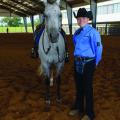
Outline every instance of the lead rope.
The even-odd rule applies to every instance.
[[[47,56],[47,54],[48,54],[51,48],[50,44],[48,49],[46,50],[48,51],[45,51],[44,44],[44,36],[45,30],[43,34],[42,41],[43,50]],[[61,61],[60,58],[58,45],[56,48],[58,56],[58,64],[60,61],[60,63],[64,61],[65,58],[64,57]]]
[[[58,62],[60,62],[60,63],[64,61],[64,57],[61,61],[60,59],[59,50],[58,45],[56,48],[58,56]]]
[[[51,48],[50,44],[48,49],[46,50],[48,51],[45,51],[44,44],[44,37],[45,29],[43,35],[42,39],[42,43],[43,49],[46,55],[47,55]]]

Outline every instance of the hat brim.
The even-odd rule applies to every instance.
[[[75,12],[73,12],[74,17],[77,18],[77,16]]]
[[[77,15],[75,14],[77,13],[73,12],[75,18],[81,17],[85,17],[89,18],[89,16],[87,15]]]
[[[93,16],[92,11],[88,11],[87,15],[78,15],[78,17],[74,11],[73,14],[76,19],[80,17],[86,17],[90,19],[91,21],[93,18]]]

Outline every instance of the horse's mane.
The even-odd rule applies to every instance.
[[[52,4],[56,2],[56,0],[47,0],[48,3]]]

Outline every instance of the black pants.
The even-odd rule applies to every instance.
[[[91,118],[91,120],[94,118],[94,112],[93,108],[94,110],[93,103],[93,76],[95,69],[95,60],[90,60],[92,61],[87,62],[84,67],[83,72],[83,74],[81,74],[76,71],[76,67],[77,67],[75,63],[77,61],[74,61],[74,65],[75,77],[76,93],[75,107],[80,110],[81,113],[85,113],[84,112]]]

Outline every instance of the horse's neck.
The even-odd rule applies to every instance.
[[[51,44],[49,40],[48,33],[47,35],[46,27],[43,32],[43,38],[42,38],[44,42],[45,47],[46,46],[49,46]]]
[[[50,47],[54,49],[55,48],[56,50],[56,47],[60,47],[61,45],[64,46],[64,39],[60,31],[59,36],[59,37],[57,42],[55,43],[51,43],[49,39],[48,34],[46,30],[46,27],[43,33],[43,38],[42,38],[44,42],[43,41],[45,48],[46,49]]]
[[[45,29],[43,33],[43,35],[41,39],[42,39],[42,46],[41,46],[45,54],[48,54],[48,52],[50,56],[51,54],[52,58],[54,53],[54,55],[57,54],[55,55],[60,56],[60,59],[64,58],[65,46],[64,39],[62,35],[61,36],[61,32],[60,34],[58,42],[53,44],[53,43],[50,42],[48,36],[46,29]],[[48,57],[50,57],[49,55]]]
[[[46,28],[45,29],[43,34],[45,46],[46,45],[48,46],[51,45],[51,47],[55,45],[56,44],[57,45],[59,41],[58,39],[58,42],[57,42],[53,44],[49,39],[48,34]]]

